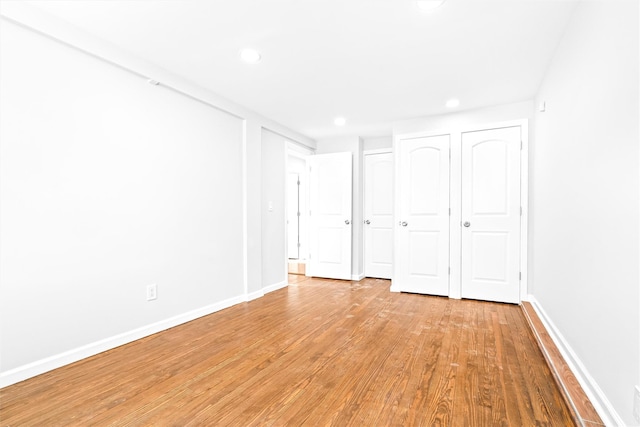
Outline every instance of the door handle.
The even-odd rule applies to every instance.
[[[463,223],[464,227],[470,227],[471,223],[470,225],[470,221],[469,223],[468,221]]]
[[[365,220],[364,223],[368,225],[370,224],[370,220]]]
[[[345,220],[345,224],[348,225],[350,224],[350,220],[346,219],[348,220]]]
[[[400,221],[399,224],[401,226],[405,227],[409,224],[405,221]]]

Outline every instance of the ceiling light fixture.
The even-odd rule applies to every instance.
[[[415,2],[417,7],[422,11],[429,12],[430,12],[438,8],[443,5],[446,0],[416,0]]]
[[[346,119],[343,117],[338,117],[334,119],[334,124],[337,126],[344,126],[346,123]]]
[[[453,99],[449,99],[445,104],[447,108],[455,108],[459,106],[460,102],[458,99],[454,98]]]
[[[243,61],[250,64],[254,64],[260,62],[261,58],[261,56],[259,52],[253,49],[247,48],[244,49],[240,51],[240,56]]]

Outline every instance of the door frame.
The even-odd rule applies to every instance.
[[[393,147],[376,149],[367,150],[363,150],[362,155],[362,190],[363,194],[362,201],[362,207],[361,211],[363,216],[362,221],[366,220],[365,215],[365,196],[366,174],[366,155],[387,154],[391,154],[393,158],[392,163],[394,169],[392,175],[394,178],[394,182],[392,185],[392,198],[394,206],[392,206],[393,216],[393,223],[395,223],[395,181],[396,181],[395,177],[396,169],[395,157]],[[363,259],[363,274],[367,278],[365,268],[366,263],[365,256],[365,230],[363,227],[362,237],[360,244],[361,248],[360,248]],[[393,235],[392,240],[394,243],[392,250],[395,250],[395,228],[392,228]],[[393,261],[392,263],[392,278],[393,276]]]
[[[401,140],[423,137],[430,137],[449,134],[451,143],[450,178],[450,256],[449,298],[461,299],[462,292],[461,261],[462,238],[461,229],[462,211],[461,213],[462,133],[520,126],[521,132],[522,146],[520,160],[521,164],[520,193],[522,212],[520,220],[520,270],[521,274],[519,298],[520,302],[528,300],[528,212],[529,152],[528,119],[519,119],[507,121],[465,125],[448,128],[442,128],[426,131],[397,134],[393,138],[394,168],[397,174],[399,166],[399,145]],[[399,221],[400,201],[394,197],[394,224]],[[396,266],[394,262],[391,288],[391,292],[400,292],[399,286],[394,285],[396,275]],[[399,179],[394,184],[394,196],[399,194]],[[394,247],[398,244],[396,237],[398,233],[394,233]]]
[[[308,223],[308,205],[309,201],[308,186],[308,167],[307,158],[315,153],[315,150],[305,147],[286,139],[286,144],[284,152],[285,162],[285,169],[284,173],[286,177],[289,171],[289,157],[295,157],[304,161],[305,163],[304,171],[301,175],[302,184],[305,186],[304,191],[304,206],[306,218],[304,222],[304,227],[300,225],[299,238],[304,238],[305,245],[302,247],[305,251],[299,251],[299,257],[303,257],[306,264],[308,261],[308,241],[309,236]],[[285,213],[284,218],[284,226],[285,234],[284,238],[285,246],[285,258],[283,262],[286,281],[288,282],[288,233],[287,216]],[[285,201],[285,206],[288,206],[288,186],[285,178],[284,197]],[[299,186],[299,191],[302,189]]]

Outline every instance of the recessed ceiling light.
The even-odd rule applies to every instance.
[[[455,108],[459,106],[460,102],[458,99],[454,98],[453,99],[449,99],[446,103],[446,107],[449,108]]]
[[[436,9],[441,6],[446,1],[444,0],[416,0],[415,2],[417,6],[421,11],[425,11],[427,12],[432,11]]]
[[[344,126],[346,123],[346,119],[343,117],[338,117],[334,119],[334,124],[337,126]]]
[[[240,56],[243,61],[247,63],[253,64],[257,63],[261,60],[261,56],[259,52],[253,49],[247,48],[244,49],[240,51]]]

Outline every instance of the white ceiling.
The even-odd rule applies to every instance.
[[[412,0],[113,0],[69,1],[46,0],[29,2],[129,51],[134,54],[314,139],[343,135],[373,136],[390,135],[393,121],[447,112],[444,102],[453,97],[461,99],[460,110],[526,100],[534,96],[576,4],[574,0],[448,0],[442,8],[430,14],[419,11]],[[254,66],[239,61],[238,51],[245,47],[253,47],[262,53],[262,61]],[[347,125],[338,128],[332,123],[335,116],[345,116]]]

